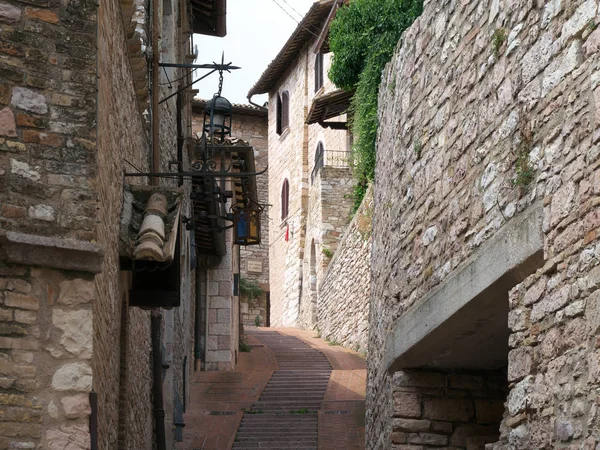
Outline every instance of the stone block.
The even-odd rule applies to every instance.
[[[7,336],[27,336],[28,334],[27,329],[20,325],[13,323],[0,322],[0,335]]]
[[[394,373],[392,382],[394,386],[403,387],[446,387],[446,375],[440,373],[426,372],[400,371]]]
[[[230,350],[231,348],[231,336],[229,335],[221,335],[223,336],[218,336],[218,350]]]
[[[421,397],[417,394],[401,392],[394,392],[394,415],[400,417],[417,418],[421,416]]]
[[[417,434],[411,434],[407,437],[409,442],[415,444],[421,444],[429,446],[443,446],[448,444],[448,436],[431,433],[419,433]]]
[[[45,97],[41,94],[29,89],[20,87],[14,87],[12,93],[11,104],[15,107],[38,114],[46,114],[48,111],[47,103]]]
[[[61,330],[60,343],[69,353],[82,359],[90,359],[92,355],[92,339],[93,331],[92,310],[67,310],[55,308],[52,313],[52,322],[54,326]]]
[[[9,291],[4,293],[4,302],[5,306],[22,309],[31,310],[39,310],[39,303],[38,299],[32,296]]]
[[[19,21],[21,16],[21,10],[13,5],[5,3],[0,3],[0,23],[6,23],[10,24]]]
[[[78,278],[71,280],[65,280],[60,283],[59,288],[58,304],[70,306],[83,304],[91,302],[95,297],[95,290],[94,283],[91,281]]]
[[[533,306],[531,314],[531,318],[532,322],[536,322],[542,320],[545,316],[558,310],[567,304],[570,298],[571,285],[566,285],[545,296],[543,299]]]
[[[431,427],[431,431],[436,433],[451,434],[453,430],[453,424],[449,422],[432,422]]]
[[[4,337],[0,336],[0,348],[3,349],[29,350],[35,350],[39,349],[39,341],[22,338]]]
[[[229,309],[220,309],[218,310],[217,311],[217,322],[219,323],[223,323],[230,324],[231,322],[231,310]]]
[[[400,418],[393,418],[393,430],[396,431],[410,432],[413,433],[420,432],[429,431],[431,424],[432,423],[428,420],[406,419]]]
[[[434,398],[424,401],[424,417],[428,419],[448,421],[465,422],[469,421],[474,415],[472,400],[459,398]]]
[[[40,205],[30,206],[28,213],[29,217],[35,220],[39,220],[49,222],[55,221],[55,211],[53,207],[48,205],[38,204]]]
[[[510,382],[519,380],[530,374],[533,362],[533,350],[529,347],[520,347],[509,352],[508,363],[508,380]]]
[[[54,374],[52,380],[52,388],[58,391],[90,391],[92,386],[92,369],[88,364],[81,362],[76,363],[72,363],[61,366]]]
[[[464,374],[450,374],[448,377],[449,386],[453,389],[475,390],[479,390],[483,388],[484,384],[483,377],[479,376],[470,375]]]
[[[29,164],[25,162],[21,162],[12,158],[10,161],[11,165],[11,173],[16,175],[22,178],[35,182],[40,181],[41,177],[38,171],[30,168]]]
[[[65,450],[69,448],[78,449],[85,449],[89,448],[90,437],[88,424],[79,424],[63,425],[59,427],[47,429],[45,432],[45,440],[47,450]]]
[[[13,321],[13,310],[11,309],[7,309],[1,308],[0,311],[0,322],[8,322]]]
[[[28,311],[15,310],[14,313],[14,320],[17,322],[30,325],[36,323],[37,321],[37,317],[38,317],[36,312]]]
[[[10,108],[6,107],[6,108],[0,110],[0,136],[17,137],[15,119],[13,114]],[[1,9],[0,12],[1,15]]]
[[[230,298],[222,297],[211,297],[209,300],[209,308],[214,309],[229,309],[231,306],[231,300]]]
[[[391,435],[391,440],[393,444],[402,444],[407,442],[407,437],[406,433],[400,432],[393,432]]]
[[[86,394],[81,394],[79,395],[63,397],[60,401],[65,412],[65,416],[69,419],[72,419],[82,417],[87,417],[91,412],[91,407],[89,401],[89,396]]]
[[[208,323],[211,324],[216,324],[217,322],[217,310],[215,309],[210,309],[208,313]]]
[[[207,354],[207,362],[230,362],[231,360],[231,351],[229,350],[220,350],[216,351],[208,351]]]
[[[209,325],[209,335],[229,335],[231,332],[231,328],[229,323],[218,323],[214,324]]]
[[[207,349],[210,350],[219,350],[219,336],[208,336],[207,343]]]

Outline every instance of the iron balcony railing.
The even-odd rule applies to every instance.
[[[318,149],[315,155],[315,160],[313,169],[311,173],[311,185],[321,169],[323,167],[346,168],[350,168],[352,154],[350,151],[330,150],[322,150]]]

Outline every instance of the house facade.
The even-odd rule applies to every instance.
[[[264,213],[261,225],[261,245],[243,246],[239,248],[240,304],[240,320],[243,325],[259,326],[268,326],[268,301],[270,293],[269,282],[269,222],[266,218],[268,213]],[[268,167],[268,157],[267,134],[268,130],[267,109],[249,105],[242,105],[234,104],[232,110],[232,135],[248,143],[254,150],[254,158],[256,170],[263,173]],[[206,101],[195,99],[192,106],[193,110],[192,124],[194,134],[201,131]],[[261,205],[268,205],[268,171],[256,177],[258,201]],[[244,295],[244,281],[248,281],[261,290],[257,297]]]
[[[234,367],[238,341],[233,276],[236,262],[231,239],[221,232],[227,268],[221,271],[200,244],[203,228],[188,226],[200,220],[194,212],[204,204],[194,195],[198,178],[156,175],[189,171],[198,150],[191,136],[191,69],[184,66],[194,62],[192,33],[225,34],[225,1],[208,0],[146,2],[110,1],[77,3],[8,1],[0,3],[2,49],[0,87],[0,260],[1,332],[0,410],[4,419],[0,427],[1,448],[139,449],[172,447],[180,437],[193,369]],[[214,355],[195,351],[200,337],[197,312],[207,300],[199,293],[223,289],[225,300],[219,303],[224,325],[217,340],[224,352]],[[228,149],[228,153],[252,166],[252,151]],[[221,284],[208,285],[197,267],[210,267],[208,278]],[[230,205],[239,191],[234,177],[222,189],[234,191]]]
[[[343,232],[348,223],[351,210],[350,194],[353,186],[350,164],[350,135],[346,128],[345,109],[350,96],[337,90],[326,76],[332,60],[325,41],[329,21],[338,6],[338,1],[315,2],[298,27],[249,93],[249,98],[256,94],[269,93],[268,130],[269,177],[269,242],[271,326],[299,326],[305,328],[315,328],[318,285]],[[335,103],[340,99],[335,95],[343,97],[342,107]]]

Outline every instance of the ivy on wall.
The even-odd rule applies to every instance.
[[[356,90],[350,106],[350,126],[355,138],[353,150],[354,156],[354,174],[357,180],[354,193],[354,212],[358,208],[366,192],[369,182],[374,179],[375,161],[375,145],[378,125],[377,114],[378,95],[382,71],[391,58],[403,31],[410,26],[423,11],[423,0],[351,0],[349,4],[340,8],[331,24],[329,42],[334,57],[329,73],[329,78],[339,87],[347,91]]]

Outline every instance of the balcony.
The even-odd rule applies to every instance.
[[[315,155],[315,161],[313,169],[311,173],[311,184],[313,184],[316,177],[319,173],[322,167],[328,167],[346,169],[350,169],[352,154],[350,151],[331,150],[324,150],[319,146]]]

